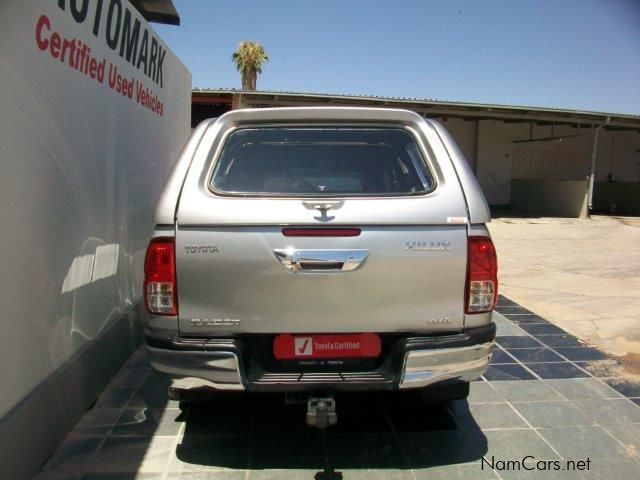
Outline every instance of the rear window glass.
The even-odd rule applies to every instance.
[[[228,138],[212,175],[211,186],[215,192],[244,195],[285,196],[406,195],[426,193],[433,188],[433,180],[413,136],[405,130],[393,128],[268,128],[243,128],[232,133]]]

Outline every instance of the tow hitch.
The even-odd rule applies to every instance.
[[[335,400],[330,397],[310,397],[307,402],[307,409],[306,420],[308,425],[317,427],[322,430],[337,423],[337,415],[335,409]]]

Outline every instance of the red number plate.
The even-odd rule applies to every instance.
[[[342,334],[320,335],[286,334],[278,335],[274,340],[274,357],[279,360],[296,359],[339,358],[375,358],[380,354],[381,348],[380,336],[372,333],[364,333],[360,334]]]

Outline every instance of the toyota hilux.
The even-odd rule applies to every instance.
[[[334,394],[346,390],[358,391],[422,389],[425,395],[442,400],[467,397],[470,381],[480,377],[488,366],[496,331],[491,315],[497,299],[497,258],[486,224],[491,217],[477,181],[457,145],[442,124],[409,111],[393,109],[313,107],[236,110],[203,122],[194,130],[174,166],[155,210],[155,229],[146,252],[144,290],[148,319],[145,340],[153,369],[167,382],[170,398],[179,398],[194,390],[277,392],[306,399],[308,423],[322,427],[336,422]]]

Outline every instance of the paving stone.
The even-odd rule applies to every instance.
[[[121,409],[125,407],[136,391],[136,388],[132,387],[124,387],[122,388],[118,387],[116,388],[108,388],[102,393],[96,402],[95,408],[100,408]]]
[[[627,456],[628,452],[626,448],[617,441],[600,426],[579,426],[577,427],[555,428],[546,428],[538,429],[538,433],[542,435],[564,458],[569,459],[597,458],[613,456]]]
[[[499,294],[498,296],[498,300],[497,305],[500,306],[519,306],[519,304],[518,304],[512,300],[504,296]]]
[[[568,362],[561,362],[559,363],[533,363],[527,364],[527,367],[536,373],[540,378],[545,379],[581,378],[589,377],[589,374],[581,370],[576,366]]]
[[[612,435],[629,449],[635,449],[636,452],[640,452],[640,424],[609,424],[602,427]]]
[[[601,399],[579,400],[574,401],[573,404],[581,410],[586,415],[598,424],[603,425],[620,423],[624,424],[631,423],[640,423],[640,408],[632,402],[625,398],[621,399]]]
[[[84,473],[83,471],[75,471],[69,470],[57,469],[55,470],[48,470],[40,471],[37,475],[33,477],[33,480],[80,480]]]
[[[526,422],[512,408],[505,404],[471,404],[467,413],[459,408],[454,408],[453,412],[457,414],[457,419],[467,430],[470,426],[474,427],[477,426],[483,430],[487,429],[510,428],[528,428]]]
[[[616,360],[596,360],[594,361],[588,361],[582,362],[576,361],[575,364],[589,372],[592,375],[599,378],[612,377],[620,377],[624,372],[623,368]]]
[[[581,410],[575,407],[572,403],[565,401],[547,401],[543,402],[532,402],[512,403],[513,407],[535,428],[545,428],[568,426],[573,426],[590,425],[594,423],[592,419],[588,418]]]
[[[510,349],[509,353],[519,360],[520,362],[528,364],[529,363],[552,362],[559,362],[564,360],[552,350],[548,348],[527,348],[525,349]]]
[[[104,408],[93,408],[86,413],[78,422],[74,428],[73,432],[80,435],[95,436],[106,436],[122,413],[122,409]]]
[[[560,328],[555,325],[551,324],[522,324],[520,327],[528,333],[534,336],[547,335],[551,335],[566,334],[566,332]]]
[[[548,324],[549,322],[543,318],[537,315],[533,314],[508,314],[503,314],[504,317],[518,325],[525,323],[530,324]]]
[[[337,470],[358,469],[409,469],[410,466],[395,434],[388,434],[331,434],[327,436],[326,445],[330,465]]]
[[[147,376],[151,375],[150,368],[133,368],[125,367],[118,372],[109,383],[107,388],[116,388],[131,387],[136,388],[141,385]]]
[[[537,337],[537,340],[541,342],[550,347],[584,347],[585,343],[581,341],[577,338],[572,335],[568,334],[561,334],[557,335],[542,335]]]
[[[538,348],[543,346],[538,339],[528,335],[522,336],[503,336],[497,339],[497,343],[508,351],[514,348]]]
[[[482,468],[481,463],[473,463],[469,464],[457,464],[437,466],[424,469],[412,469],[416,480],[457,480],[474,479],[486,480],[499,478],[495,472],[487,467]],[[351,476],[346,476],[344,480],[349,480]],[[379,477],[382,479],[386,477]]]
[[[154,374],[148,376],[127,403],[126,408],[153,408],[157,409],[170,408],[179,408],[179,402],[168,399],[167,394],[166,386],[159,382]]]
[[[541,380],[535,380],[526,382],[520,381],[509,381],[491,382],[495,389],[509,402],[539,401],[562,400],[562,397],[553,389]]]
[[[405,432],[447,430],[452,430],[456,428],[455,420],[444,404],[423,404],[418,406],[406,406],[402,408],[387,408],[387,412],[395,431],[400,433]],[[367,422],[367,418],[359,417],[361,422]]]
[[[326,464],[325,452],[319,431],[310,434],[293,436],[287,435],[260,435],[251,437],[251,457],[249,466],[250,470],[261,469],[309,469],[322,470]]]
[[[98,451],[91,459],[87,468],[88,472],[116,472],[129,473],[133,472],[152,473],[158,473],[165,472],[169,461],[175,455],[175,438],[158,436],[149,438],[137,437],[113,437],[107,438]]]
[[[515,359],[505,351],[499,348],[494,347],[491,358],[490,364],[512,364],[517,363],[517,360]]]
[[[250,470],[245,480],[314,480],[320,471],[315,469],[266,469],[262,470]],[[393,480],[412,480],[411,473],[408,469],[407,471],[399,471],[400,476],[389,476]],[[363,471],[367,476],[366,478],[372,479],[377,477],[370,476],[372,472],[368,470]],[[351,471],[348,476],[344,476],[345,480],[351,478]],[[202,480],[206,480],[208,477],[204,476]],[[218,478],[223,479],[227,477],[222,476]],[[228,472],[219,472],[223,474]]]
[[[497,327],[497,331],[496,333],[497,337],[510,336],[525,336],[528,334],[524,330],[498,313],[493,313],[492,318]]]
[[[130,472],[94,472],[92,473],[88,473],[82,476],[80,480],[164,480],[164,473],[152,473]]]
[[[633,458],[626,458],[617,456],[615,457],[594,459],[591,463],[591,468],[587,475],[585,475],[584,479],[609,480],[637,480],[640,469],[640,461]]]
[[[185,429],[185,435],[231,435],[240,436],[249,434],[251,426],[251,409],[247,404],[242,402],[234,406],[226,403],[216,403],[192,406],[187,413],[188,420]],[[262,430],[258,430],[258,433],[269,433]]]
[[[520,365],[516,364],[503,364],[501,365],[490,365],[483,376],[487,380],[491,381],[514,380],[532,380],[536,378],[533,374]]]
[[[406,453],[409,463],[414,470],[430,467],[464,463],[477,462],[481,459],[486,447],[474,442],[468,434],[461,430],[452,431],[422,432],[401,434],[398,436],[401,446]]]
[[[523,469],[518,471],[510,470],[505,470],[497,472],[501,479],[502,480],[591,480],[594,478],[590,472],[576,471],[567,471],[563,470],[557,471],[553,470],[554,466],[550,465],[545,469],[536,469],[529,471]],[[528,468],[535,468],[535,460],[533,463],[529,462],[528,464]],[[564,463],[561,459],[560,462],[559,467],[564,469]],[[551,460],[552,462],[557,460]]]
[[[555,351],[566,358],[573,361],[583,361],[602,360],[608,358],[605,354],[595,348],[589,347],[556,347]]]
[[[470,392],[467,400],[469,404],[480,403],[504,403],[505,399],[502,397],[494,386],[492,382],[475,382],[470,385]]]
[[[255,440],[248,436],[204,435],[189,435],[185,434],[172,453],[168,457],[169,463],[165,470],[172,472],[180,472],[185,473],[218,470],[245,470],[249,468],[249,460]],[[279,458],[288,454],[286,449],[278,452],[270,448],[275,447],[275,443],[270,447],[269,452],[274,455],[274,462],[278,463]],[[265,448],[270,446],[259,444]]]
[[[603,380],[611,387],[623,395],[627,397],[640,397],[640,380],[634,380],[622,378],[608,378]]]
[[[561,394],[565,398],[571,400],[575,400],[597,398],[620,398],[623,396],[598,379],[590,378],[581,378],[579,379],[556,379],[546,380],[545,383]]]
[[[89,437],[72,433],[65,438],[65,439],[53,455],[47,462],[43,468],[45,470],[52,471],[56,469],[67,470],[84,471],[89,461],[103,441],[103,437]]]
[[[247,471],[237,470],[223,470],[221,471],[191,472],[169,472],[165,478],[167,480],[246,480],[248,473]],[[281,478],[286,479],[295,477],[282,476]],[[299,478],[313,478],[313,476],[307,476],[305,477],[296,477]],[[265,479],[270,477],[261,477]]]
[[[113,427],[111,433],[112,436],[174,436],[178,434],[184,424],[185,419],[185,415],[180,409],[166,409],[164,410],[143,408],[137,409],[125,409],[122,414]]]
[[[524,307],[517,305],[511,305],[507,306],[497,306],[496,309],[497,312],[503,314],[534,314],[529,310],[525,309]]]
[[[484,456],[486,460],[497,459],[521,459],[528,455],[534,456],[537,459],[556,459],[560,457],[536,431],[532,429],[510,429],[506,430],[496,430],[483,432],[487,440],[488,449]]]

